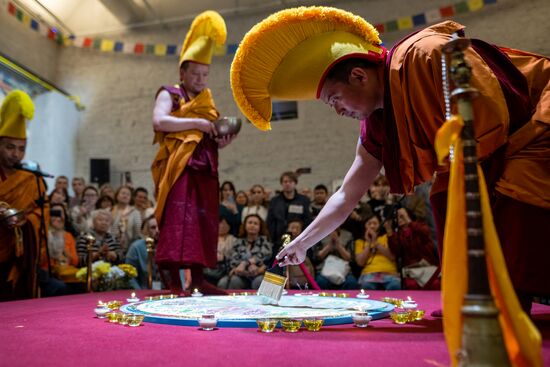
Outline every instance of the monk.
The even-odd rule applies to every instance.
[[[161,145],[152,166],[152,171],[156,190],[157,204],[155,215],[160,226],[160,231],[155,258],[164,281],[173,293],[180,294],[183,290],[179,273],[180,268],[190,269],[185,283],[205,294],[225,294],[225,292],[207,283],[203,277],[203,267],[215,267],[217,262],[218,216],[218,149],[227,146],[234,139],[233,135],[218,138],[214,122],[220,115],[214,103],[211,92],[207,87],[209,71],[214,44],[224,44],[226,36],[225,22],[217,12],[208,11],[199,15],[193,22],[183,45],[180,60],[180,84],[173,86],[164,86],[158,91],[153,116],[153,125],[155,132],[155,141]]]
[[[27,144],[25,126],[26,119],[32,119],[34,112],[34,106],[29,96],[21,91],[12,91],[4,100],[0,114],[0,203],[0,219],[9,207],[23,212],[22,216],[14,216],[0,220],[0,301],[22,299],[36,297],[38,289],[37,271],[39,263],[40,253],[45,256],[48,217],[41,221],[42,212],[36,202],[40,197],[38,192],[44,193],[46,189],[44,182],[41,178],[37,181],[36,177],[32,173],[15,169],[16,165],[20,163],[24,156]],[[48,207],[46,203],[44,214],[48,214]],[[44,232],[40,233],[41,227]]]
[[[361,131],[354,162],[347,173],[342,186],[330,199],[314,222],[297,238],[277,255],[281,265],[296,264],[304,260],[307,249],[326,236],[345,220],[384,166],[393,193],[409,193],[417,185],[436,176],[430,196],[438,230],[438,243],[442,245],[449,165],[438,166],[434,146],[435,133],[445,120],[445,107],[442,84],[441,49],[454,33],[463,34],[464,26],[450,20],[434,25],[408,36],[388,51],[383,47],[375,29],[360,17],[333,8],[313,7],[293,12],[290,8],[255,26],[243,40],[232,65],[231,78],[235,99],[245,115],[261,130],[269,129],[271,97],[283,99],[319,99],[334,109],[337,113],[360,121]],[[473,101],[478,156],[486,173],[489,192],[493,200],[494,218],[513,285],[525,310],[529,309],[532,295],[550,295],[547,270],[550,265],[550,249],[548,245],[550,213],[550,60],[545,57],[521,51],[497,47],[474,39],[465,56],[472,67],[472,86],[480,91],[480,96]],[[272,39],[283,40],[275,46]]]

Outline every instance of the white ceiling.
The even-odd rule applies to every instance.
[[[15,0],[14,2],[30,12],[50,25],[59,27],[66,32],[79,36],[87,36],[121,32],[131,29],[160,26],[168,27],[172,24],[177,23],[181,26],[182,23],[190,22],[196,15],[205,10],[215,10],[226,16],[246,15],[288,7],[316,4],[320,1],[304,0]],[[334,1],[323,1],[324,4],[338,2]]]

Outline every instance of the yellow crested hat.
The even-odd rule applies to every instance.
[[[216,46],[221,46],[226,42],[227,32],[225,22],[219,13],[212,11],[205,11],[197,16],[193,21],[184,41],[181,49],[179,66],[185,61],[192,61],[203,64],[210,65],[213,53]]]
[[[29,95],[23,91],[17,90],[12,90],[5,98],[0,109],[0,137],[7,137],[19,139],[26,139],[26,119],[32,119],[34,114],[34,105]]]
[[[377,30],[362,18],[346,11],[329,7],[300,7],[284,10],[273,14],[254,26],[244,37],[235,55],[231,68],[231,84],[235,101],[245,116],[260,130],[270,130],[270,122],[272,110],[272,99],[295,100],[317,99],[326,74],[334,64],[346,58],[356,57],[363,58],[376,62],[382,62],[387,51],[382,45]]]

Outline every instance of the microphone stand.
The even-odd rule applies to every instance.
[[[38,272],[40,265],[41,251],[41,247],[43,243],[46,249],[46,253],[48,269],[48,276],[52,277],[51,270],[50,257],[47,238],[45,219],[45,206],[46,202],[45,193],[46,191],[42,192],[40,183],[41,179],[45,187],[47,187],[41,176],[38,172],[33,172],[35,176],[38,194],[38,199],[34,201],[40,207],[40,220],[37,255],[36,257],[35,270]],[[33,284],[33,298],[37,297],[38,291],[38,285],[35,277],[35,284]]]

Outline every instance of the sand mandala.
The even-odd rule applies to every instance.
[[[144,321],[148,322],[189,326],[197,326],[199,318],[205,314],[215,314],[218,321],[217,327],[257,327],[256,320],[270,318],[277,319],[294,318],[298,319],[313,318],[324,318],[324,325],[348,324],[352,323],[352,313],[359,311],[367,311],[375,319],[386,317],[395,307],[385,302],[353,298],[323,297],[312,295],[287,295],[282,297],[278,305],[265,304],[265,298],[253,295],[246,296],[215,296],[193,297],[144,301],[122,306],[120,311],[145,315]]]

